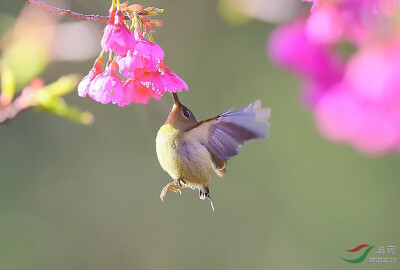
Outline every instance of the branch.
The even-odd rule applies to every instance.
[[[89,15],[77,13],[69,10],[56,8],[56,7],[51,6],[44,2],[40,0],[23,0],[28,4],[30,4],[38,7],[54,14],[61,16],[67,16],[75,18],[81,20],[88,21],[103,22],[107,22],[109,17],[107,16],[93,15]]]
[[[12,104],[8,107],[4,109],[0,109],[0,124],[4,123],[13,118],[17,116],[16,115],[27,109],[29,107],[22,107],[18,106],[18,104],[14,102],[13,104]]]

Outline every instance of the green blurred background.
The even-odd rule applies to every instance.
[[[30,110],[0,127],[0,269],[14,270],[25,269],[51,270],[92,269],[290,269],[400,269],[399,156],[372,158],[363,156],[347,146],[332,143],[322,138],[315,128],[312,115],[300,102],[300,82],[290,74],[275,68],[266,57],[266,41],[275,25],[255,20],[242,24],[232,24],[221,15],[221,1],[141,1],[142,5],[166,8],[160,18],[165,25],[154,34],[155,40],[165,49],[165,63],[189,84],[190,92],[180,94],[181,101],[193,111],[198,119],[211,117],[233,106],[242,107],[260,98],[264,105],[272,108],[271,138],[265,143],[247,143],[229,163],[225,177],[220,179],[214,175],[210,189],[216,210],[212,212],[208,202],[199,200],[197,192],[187,189],[181,196],[169,192],[164,203],[159,200],[160,190],[172,179],[160,168],[155,151],[155,135],[168,115],[172,102],[168,95],[147,105],[133,105],[124,108],[96,103],[89,98],[79,98],[75,92],[66,96],[67,102],[93,112],[95,119],[93,126],[83,126],[55,116]],[[356,258],[362,253],[351,254],[345,251],[363,243],[378,246],[396,246],[397,263],[374,264],[366,262],[356,265],[342,261],[339,257]],[[64,74],[76,72],[85,75],[92,66],[94,58],[84,61],[67,62],[53,61],[41,76],[49,83]],[[69,1],[69,8],[83,13],[106,14],[109,7],[108,0],[75,1]],[[2,1],[0,5],[1,17],[16,16],[24,5],[23,1]],[[103,23],[85,23],[95,27],[95,37],[100,39]],[[378,257],[375,247],[368,255]],[[61,21],[73,22],[73,19],[65,18]]]

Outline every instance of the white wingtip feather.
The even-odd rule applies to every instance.
[[[257,122],[261,122],[268,123],[271,115],[271,109],[269,108],[264,108],[266,109],[261,109],[257,111],[256,112],[255,121]]]

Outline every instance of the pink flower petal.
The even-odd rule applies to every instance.
[[[89,96],[96,101],[106,105],[108,102],[117,103],[123,98],[123,93],[124,93],[122,85],[120,78],[116,74],[116,62],[111,62],[103,73],[95,77],[93,81],[90,86],[89,92]]]
[[[163,61],[159,61],[161,62],[158,65],[158,70],[162,76],[162,80],[165,88],[168,91],[172,93],[179,92],[183,89],[189,90],[188,89],[188,87],[186,83],[179,77],[169,69],[166,67]]]
[[[107,52],[111,50],[115,52],[117,55],[124,56],[129,49],[133,50],[136,44],[133,33],[127,28],[125,24],[123,19],[123,15],[121,11],[117,10],[115,14],[115,21],[111,21],[112,17],[110,13],[110,19],[105,27],[103,36],[101,41],[101,45],[104,51]]]
[[[89,72],[82,80],[79,84],[78,87],[78,95],[82,97],[84,97],[89,93],[90,85],[96,76],[100,74],[102,69],[103,59],[101,55],[99,58],[97,58],[93,67]]]
[[[118,106],[123,107],[129,105],[133,102],[133,94],[132,96],[133,91],[134,83],[133,79],[128,79],[123,85],[123,96],[118,103]]]

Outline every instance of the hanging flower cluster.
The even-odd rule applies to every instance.
[[[278,64],[291,70],[301,76],[304,82],[304,98],[314,112],[317,124],[321,132],[331,140],[349,143],[360,151],[376,155],[392,151],[400,152],[400,53],[399,2],[395,0],[302,0],[306,2],[313,2],[310,15],[296,20],[280,27],[272,34],[269,46],[270,55]]]
[[[105,104],[110,103],[117,104],[121,107],[134,103],[142,103],[147,104],[150,98],[160,99],[165,92],[175,93],[184,89],[188,90],[187,84],[169,69],[165,65],[163,61],[164,57],[164,51],[160,46],[152,41],[152,27],[161,26],[162,22],[158,20],[150,20],[147,16],[159,15],[163,10],[151,7],[144,9],[138,4],[128,6],[127,2],[121,5],[114,0],[110,11],[108,23],[104,30],[104,34],[101,41],[102,52],[95,62],[88,75],[84,77],[78,87],[78,94],[82,97],[89,96],[96,101]],[[109,59],[103,71],[103,57],[108,51]],[[129,29],[125,22],[126,17],[132,21],[132,25]]]

